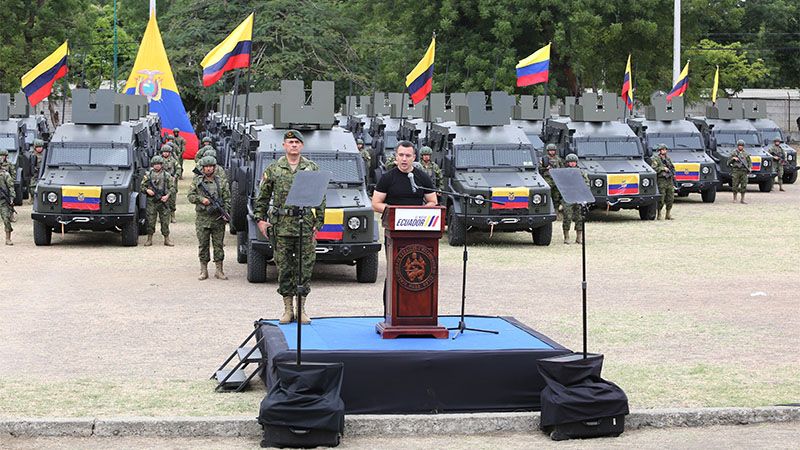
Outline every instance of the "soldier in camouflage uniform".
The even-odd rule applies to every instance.
[[[33,205],[35,197],[35,191],[41,171],[45,155],[44,150],[44,142],[40,139],[36,138],[33,143],[33,151],[30,152],[29,159],[31,167],[31,177],[29,186],[30,202]]]
[[[741,203],[746,205],[745,196],[751,164],[751,159],[749,155],[745,150],[745,142],[742,140],[738,140],[736,149],[728,160],[727,165],[731,170],[733,197],[733,202],[737,201],[737,193],[741,193]]]
[[[202,143],[200,148],[196,154],[194,160],[195,158],[195,163],[199,165],[199,160],[204,156],[204,152],[209,149],[207,147],[213,150],[212,141],[209,136],[202,137]]]
[[[166,144],[161,147],[161,155],[164,161],[163,166],[163,171],[170,175],[173,181],[173,188],[170,192],[170,196],[168,204],[171,215],[170,220],[171,223],[176,223],[176,204],[178,189],[178,184],[179,174],[182,173],[173,152],[176,146],[172,145]]]
[[[423,146],[420,150],[420,167],[431,179],[434,183],[434,188],[441,190],[443,189],[443,177],[442,172],[438,165],[435,162],[431,161],[432,153],[432,149],[427,146]]]
[[[151,169],[143,176],[141,184],[141,190],[147,194],[146,214],[147,220],[147,239],[143,246],[151,246],[156,226],[156,221],[160,220],[161,232],[164,237],[164,246],[174,246],[169,237],[170,232],[169,228],[170,220],[172,213],[170,209],[170,200],[173,196],[174,186],[174,181],[173,176],[164,170],[165,159],[160,155],[156,155],[151,158]]]
[[[775,137],[773,145],[768,150],[772,156],[777,172],[777,181],[779,185],[779,190],[784,192],[783,183],[784,167],[786,163],[786,159],[787,155],[786,152],[781,145],[781,140],[779,137]]]
[[[546,147],[547,158],[543,157],[542,158],[540,166],[540,173],[551,188],[551,195],[555,206],[557,210],[561,202],[561,196],[550,173],[550,169],[564,168],[564,162],[557,154],[557,145],[550,143]]]
[[[564,244],[569,244],[569,233],[571,226],[571,222],[575,223],[576,238],[575,243],[582,243],[583,233],[583,218],[580,204],[566,204],[562,198],[563,220],[562,226],[564,237]],[[578,158],[574,153],[569,153],[566,158],[566,168],[577,168]],[[583,177],[586,184],[589,185],[589,181],[585,172],[581,171]]]
[[[15,164],[11,163],[8,159],[9,154],[8,150],[4,149],[0,149],[0,167],[7,172],[10,176],[12,180],[12,186],[16,179],[17,169]],[[10,217],[10,222],[17,222],[17,216],[16,211],[12,210]],[[12,199],[13,201],[13,194]]]
[[[371,157],[370,153],[365,149],[363,140],[359,138],[356,141],[357,147],[360,153],[365,165],[367,172],[370,169]]]
[[[199,245],[199,256],[201,268],[199,280],[204,280],[208,278],[207,264],[210,260],[209,245],[213,246],[213,254],[216,267],[215,278],[223,280],[228,280],[223,271],[225,223],[220,211],[214,207],[212,199],[206,197],[206,193],[198,186],[202,184],[211,196],[222,204],[227,214],[230,210],[231,195],[228,185],[222,182],[215,172],[217,165],[214,157],[203,157],[200,161],[202,174],[194,177],[188,193],[188,201],[196,205],[196,229]]]
[[[392,153],[387,156],[386,161],[384,164],[385,170],[387,172],[396,167],[395,155],[393,151]]]
[[[215,171],[217,175],[223,182],[227,183],[227,175],[223,167],[218,164]],[[215,161],[217,158],[217,154],[213,147],[205,146],[204,156],[210,156],[215,158]]]
[[[284,134],[283,147],[286,154],[266,168],[261,180],[259,194],[255,203],[254,214],[259,230],[266,236],[269,228],[274,239],[274,258],[278,272],[278,292],[283,298],[284,312],[279,322],[285,324],[299,319],[302,323],[311,323],[305,311],[306,296],[310,291],[310,281],[315,261],[315,244],[314,233],[323,225],[325,202],[313,209],[313,214],[305,214],[302,231],[292,208],[286,208],[285,201],[297,171],[316,171],[320,168],[312,161],[302,156],[303,140],[302,134],[295,130],[289,130]],[[294,316],[293,296],[298,295],[297,252],[301,231],[303,239],[302,246],[302,269],[300,285],[304,286],[304,292],[300,292],[300,318]]]
[[[183,155],[185,151],[186,147],[186,140],[180,134],[180,129],[176,127],[173,130],[174,141],[177,146],[177,148],[173,155],[177,161],[178,165],[181,169],[178,173],[178,178],[182,180],[182,175]]]
[[[15,196],[14,181],[11,175],[8,171],[9,164],[5,165],[0,165],[0,191],[5,198],[0,198],[0,218],[2,219],[5,229],[5,245],[11,246],[13,243],[11,239],[11,234],[13,230],[12,224],[12,215],[14,211],[13,206],[13,200]],[[8,156],[8,151],[5,149],[0,149],[0,158]]]
[[[673,206],[675,193],[674,184],[675,168],[671,159],[668,155],[668,147],[664,144],[657,145],[658,155],[652,158],[651,165],[657,175],[657,185],[660,195],[658,203],[657,221],[662,219],[661,209],[666,205],[666,220],[672,220],[671,211]]]

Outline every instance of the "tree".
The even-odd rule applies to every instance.
[[[690,87],[685,94],[689,102],[697,101],[702,97],[706,98],[710,97],[710,90],[713,85],[713,77],[717,66],[721,67],[719,83],[720,89],[731,95],[741,92],[744,88],[756,85],[769,76],[769,71],[761,59],[750,58],[747,51],[742,50],[742,44],[738,42],[724,45],[707,39],[703,39],[685,53],[691,59],[690,72]]]

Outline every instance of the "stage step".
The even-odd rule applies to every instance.
[[[219,386],[223,389],[238,389],[241,385],[247,381],[247,376],[244,371],[240,369],[236,369],[230,377],[223,383]],[[220,382],[232,371],[225,369],[221,370],[218,370],[215,375],[216,382]]]
[[[254,348],[250,347],[241,347],[237,349],[238,359],[245,363],[260,363],[262,358],[261,354],[260,349],[256,349],[253,353],[247,356],[249,352]]]

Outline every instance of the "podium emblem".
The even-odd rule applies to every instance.
[[[420,291],[429,287],[436,279],[435,265],[432,263],[434,258],[431,249],[423,245],[417,244],[412,244],[401,249],[397,256],[399,263],[396,267],[396,273],[399,284],[409,291]]]

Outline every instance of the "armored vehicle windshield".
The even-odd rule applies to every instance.
[[[698,151],[704,151],[704,147],[701,136],[697,134],[678,135],[669,133],[647,133],[649,148],[655,151],[659,144],[664,144],[670,149],[680,149]]]
[[[757,133],[756,132],[741,130],[743,131],[729,130],[721,130],[714,133],[718,145],[726,145],[735,146],[738,140],[743,140],[747,146],[761,146],[762,144]]]
[[[93,145],[88,144],[76,146],[52,146],[49,152],[48,166],[56,166],[69,168],[69,166],[77,166],[81,167],[92,166],[99,166],[106,167],[111,166],[122,167],[126,167],[130,166],[129,155],[128,149],[123,147],[112,147],[107,145]]]
[[[575,148],[579,157],[592,158],[617,157],[637,157],[642,155],[642,151],[638,139],[634,138],[619,139],[609,138],[575,138]]]
[[[464,145],[456,146],[456,168],[462,169],[479,168],[511,168],[522,170],[527,167],[531,168],[535,167],[533,147],[528,144],[513,145],[495,144],[470,144]]]

